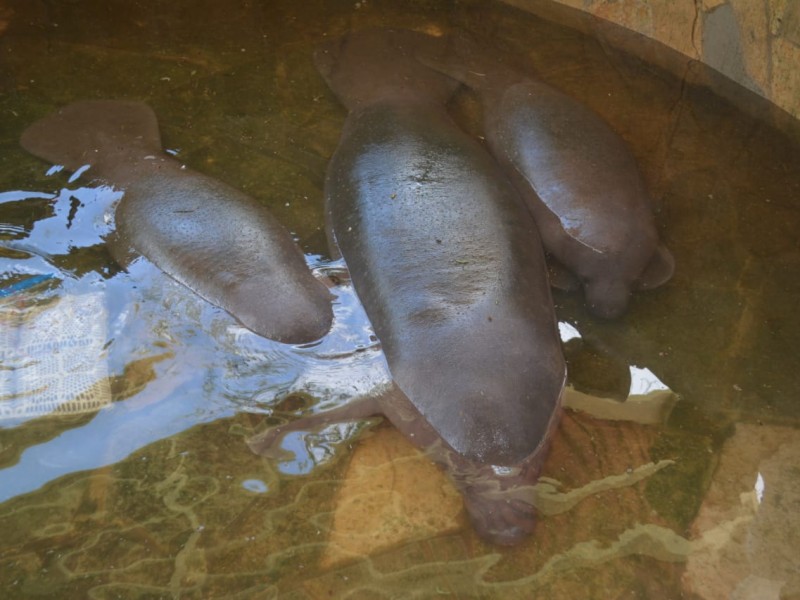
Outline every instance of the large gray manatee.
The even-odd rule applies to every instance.
[[[332,322],[331,296],[326,286],[314,277],[288,231],[256,200],[221,182],[191,170],[162,151],[158,123],[152,109],[142,102],[101,100],[75,102],[31,125],[21,136],[21,145],[32,154],[75,171],[91,165],[91,173],[125,192],[115,212],[116,233],[108,241],[114,259],[125,265],[133,251],[146,257],[160,269],[213,304],[226,310],[247,328],[264,337],[287,343],[308,343],[326,335]]]
[[[354,404],[318,420],[327,421],[382,413],[412,442],[445,468],[461,491],[476,531],[501,545],[516,543],[531,531],[534,523],[533,488],[559,415],[565,368],[540,240],[532,217],[490,155],[450,119],[445,105],[457,84],[420,64],[413,57],[414,49],[431,42],[430,36],[407,31],[367,31],[354,33],[322,45],[314,55],[318,69],[348,111],[338,148],[329,163],[325,185],[326,212],[333,251],[340,251],[348,267],[354,288],[380,340],[395,386],[386,396]],[[266,453],[282,431],[276,429],[250,441],[254,450]]]
[[[588,309],[595,315],[607,318],[617,317],[626,311],[631,290],[658,287],[671,277],[675,265],[670,252],[660,243],[654,220],[652,203],[634,157],[621,137],[598,115],[570,96],[505,64],[502,59],[464,35],[458,34],[441,40],[438,47],[427,46],[419,49],[418,58],[425,64],[457,79],[478,92],[483,107],[485,136],[488,146],[534,214],[546,251],[578,278],[578,282],[561,283],[562,288],[583,285]]]

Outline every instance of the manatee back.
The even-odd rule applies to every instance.
[[[393,379],[439,435],[459,454],[476,462],[510,466],[518,463],[542,447],[559,404],[565,371],[541,245],[534,222],[489,155],[450,120],[446,114],[386,102],[350,115],[341,144],[329,167],[325,190],[335,238],[349,267],[353,283],[385,352]],[[415,435],[415,424],[409,423],[403,431]]]

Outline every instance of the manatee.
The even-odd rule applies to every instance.
[[[445,106],[457,83],[419,64],[412,55],[415,48],[432,42],[429,36],[415,32],[367,30],[321,45],[314,56],[317,68],[348,112],[339,144],[329,164],[325,184],[326,217],[332,252],[341,252],[355,288],[382,347],[395,386],[385,394],[312,419],[325,422],[380,413],[448,472],[463,496],[477,533],[498,544],[514,544],[534,528],[533,488],[559,415],[565,368],[540,239],[530,213],[490,155],[452,121]],[[282,428],[251,439],[252,449],[268,454]],[[308,420],[289,425],[293,429],[309,427]]]
[[[672,256],[659,239],[654,220],[652,203],[635,159],[623,139],[598,115],[583,104],[543,82],[528,76],[463,34],[442,39],[438,47],[421,47],[416,54],[421,62],[450,76],[476,91],[481,100],[486,143],[533,213],[547,252],[574,277],[553,280],[555,286],[570,288],[583,287],[589,311],[599,317],[616,318],[626,311],[632,290],[657,287],[670,279],[675,266]]]
[[[307,343],[325,336],[332,322],[331,296],[326,285],[314,277],[288,231],[266,209],[254,199],[221,182],[194,171],[162,151],[157,120],[151,108],[142,102],[102,100],[75,102],[31,125],[21,136],[21,145],[30,153],[75,172],[90,166],[93,175],[125,192],[115,211],[116,232],[108,241],[113,257],[122,264],[127,264],[133,251],[146,257],[160,269],[213,304],[223,308],[247,328],[264,337],[286,343]]]

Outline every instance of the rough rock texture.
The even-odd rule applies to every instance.
[[[800,560],[796,554],[800,541],[800,481],[798,477],[800,454],[800,433],[794,429],[779,427],[739,424],[736,432],[725,444],[709,490],[691,529],[693,551],[689,558],[683,580],[687,591],[705,600],[724,599],[728,598],[774,600],[781,598],[795,598],[800,591]]]
[[[398,430],[384,426],[354,451],[344,483],[337,493],[337,499],[329,545],[321,561],[322,568],[326,568],[355,557],[367,556],[397,544],[457,530],[462,526],[460,515],[462,508],[461,496],[434,464],[409,444]]]
[[[795,117],[800,117],[800,6],[790,0],[703,0],[699,2],[675,2],[671,0],[652,0],[646,3],[635,0],[555,0],[561,4],[617,24],[663,43],[691,59],[699,60],[749,89],[770,100]],[[538,13],[542,12],[541,2],[534,0],[503,0],[509,4]]]

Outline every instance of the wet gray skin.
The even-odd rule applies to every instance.
[[[502,60],[461,34],[444,39],[433,51],[423,48],[416,54],[422,62],[466,84],[480,95],[484,111],[484,132],[488,146],[534,214],[546,250],[577,278],[555,279],[554,284],[560,287],[583,286],[588,309],[598,317],[613,318],[625,313],[632,290],[657,287],[671,277],[675,265],[670,252],[660,244],[654,221],[651,201],[635,160],[625,142],[601,117],[573,98],[504,64]]]
[[[444,108],[455,82],[415,62],[412,49],[431,42],[431,37],[412,32],[365,31],[322,45],[315,54],[317,68],[349,112],[338,147],[329,164],[325,188],[329,235],[347,263],[357,293],[381,342],[396,388],[382,398],[342,412],[347,417],[381,411],[409,439],[444,467],[465,495],[465,504],[480,535],[504,545],[520,541],[533,527],[532,491],[550,434],[556,423],[566,374],[541,245],[533,219],[487,152],[454,124]],[[257,450],[268,449],[272,435],[252,443]]]
[[[73,171],[91,164],[91,174],[125,191],[115,213],[116,233],[108,242],[115,259],[126,265],[133,251],[147,257],[163,271],[236,318],[243,325],[261,336],[286,343],[307,343],[325,336],[332,322],[331,296],[326,286],[314,277],[288,231],[257,201],[223,183],[189,169],[162,151],[157,120],[151,109],[143,103],[123,101],[87,101],[74,103],[35,123],[22,134],[21,145],[32,154]]]

